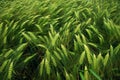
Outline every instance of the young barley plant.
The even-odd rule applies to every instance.
[[[119,66],[120,58],[119,60],[120,52],[120,15],[120,11],[119,0],[62,0],[1,0],[0,3],[0,79],[5,80],[116,80],[120,79],[120,64]]]

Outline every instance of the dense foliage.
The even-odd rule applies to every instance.
[[[119,80],[120,78],[120,47],[120,0],[1,0],[0,3],[0,80]]]

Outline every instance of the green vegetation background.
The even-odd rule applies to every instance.
[[[119,80],[120,78],[120,47],[120,0],[0,0],[0,80]]]

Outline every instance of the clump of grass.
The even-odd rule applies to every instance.
[[[120,67],[118,63],[120,62],[119,56],[120,48],[120,26],[119,22],[120,18],[119,12],[119,0],[109,1],[99,0],[93,1],[95,0],[65,0],[67,1],[61,0],[21,0],[7,0],[5,1],[0,1],[0,16],[0,79],[9,80],[49,80],[102,80],[111,79],[109,80],[119,79],[120,75]]]

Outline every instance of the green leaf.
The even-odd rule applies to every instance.
[[[102,80],[99,75],[98,75],[91,69],[89,70],[92,75],[98,80]]]
[[[28,33],[32,40],[36,40],[38,38],[35,36],[36,35],[31,32],[28,32]]]
[[[38,44],[37,46],[41,47],[47,50],[47,47],[46,46],[42,44]]]
[[[30,61],[30,60],[36,56],[36,54],[34,54],[26,58],[23,62],[26,63]]]
[[[99,32],[97,28],[94,27],[96,26],[91,25],[90,28],[91,29],[97,34],[99,35]]]
[[[90,23],[92,19],[90,18],[86,21],[86,25],[90,24]]]
[[[83,43],[87,44],[86,43],[87,41],[85,36],[83,36],[85,35],[81,33]]]
[[[22,35],[29,41],[31,41],[31,37],[27,34],[23,32]]]
[[[54,27],[51,23],[50,25],[50,29],[51,33],[49,31],[49,36],[52,41],[52,36],[54,33]]]
[[[104,59],[104,63],[103,61],[104,65],[105,66],[106,66],[109,59],[109,53],[107,53]]]
[[[97,70],[98,65],[96,55],[94,53],[93,58],[93,66],[94,70]]]
[[[59,52],[58,54],[55,50],[54,53],[54,54],[57,59],[61,60],[61,58],[59,54]]]
[[[83,43],[79,35],[75,35],[76,39],[79,44],[80,45],[84,44]]]
[[[82,80],[85,80],[84,75],[83,76],[82,72],[80,72],[80,76]]]
[[[78,24],[74,30],[74,33],[76,33],[80,30],[81,24]]]
[[[47,74],[50,75],[50,65],[48,60],[46,58],[45,61],[45,66]]]
[[[46,57],[49,62],[50,60],[50,53],[48,49],[46,51]]]
[[[24,21],[21,25],[21,27],[22,29],[24,25],[30,21],[28,20]]]
[[[118,53],[120,49],[120,44],[118,44],[118,46],[114,48],[114,54],[118,54]]]
[[[51,41],[54,39],[51,33],[50,32],[48,33]]]
[[[52,42],[52,46],[54,46],[56,42],[57,38],[58,40],[59,34],[58,32],[53,39]]]
[[[41,77],[43,73],[45,60],[43,59],[40,64],[40,73],[39,71]]]
[[[103,64],[103,58],[100,52],[99,55],[97,57],[97,64],[99,65],[96,65],[100,67],[96,67],[99,69]]]
[[[88,34],[90,39],[92,39],[92,34],[90,33],[92,33],[90,29],[86,29],[87,34]]]
[[[22,51],[27,45],[27,43],[24,43],[20,45],[17,49],[17,51]]]
[[[54,66],[56,67],[57,65],[55,58],[52,56],[51,55],[51,59],[52,61]]]
[[[5,60],[1,66],[0,67],[0,73],[3,72],[3,71],[5,68],[8,62],[8,60]]]
[[[13,50],[11,49],[5,53],[4,57],[7,57],[12,54]]]
[[[99,38],[98,36],[101,46],[104,42],[104,39],[102,35],[100,34],[99,33]]]
[[[13,71],[13,62],[11,62],[9,67],[8,74],[7,78],[11,80]]]
[[[89,80],[89,74],[87,66],[85,66],[84,72],[84,76],[85,80]]]
[[[74,40],[74,49],[76,52],[79,48],[78,49],[78,45],[77,41]]]
[[[66,70],[65,69],[65,74],[66,80],[70,80],[70,77]]]
[[[62,50],[66,57],[68,57],[68,54],[66,49],[64,45],[61,45]]]
[[[89,64],[93,63],[92,62],[92,57],[91,56],[92,54],[89,49],[87,45],[84,45],[84,47],[87,57]]]
[[[79,61],[80,65],[83,64],[85,57],[85,52],[84,50],[81,54]]]
[[[81,18],[79,16],[79,11],[76,11],[74,12],[77,19]]]
[[[36,28],[41,32],[43,32],[43,31],[40,25],[36,24],[35,23]]]
[[[112,58],[114,52],[113,47],[114,46],[110,45],[110,54]]]
[[[12,26],[12,30],[16,30],[19,25],[17,24],[20,22],[16,21],[18,22],[14,22],[14,24]]]
[[[94,43],[89,42],[88,44],[96,48],[98,48],[98,45]]]
[[[57,80],[61,80],[60,74],[57,72]]]

